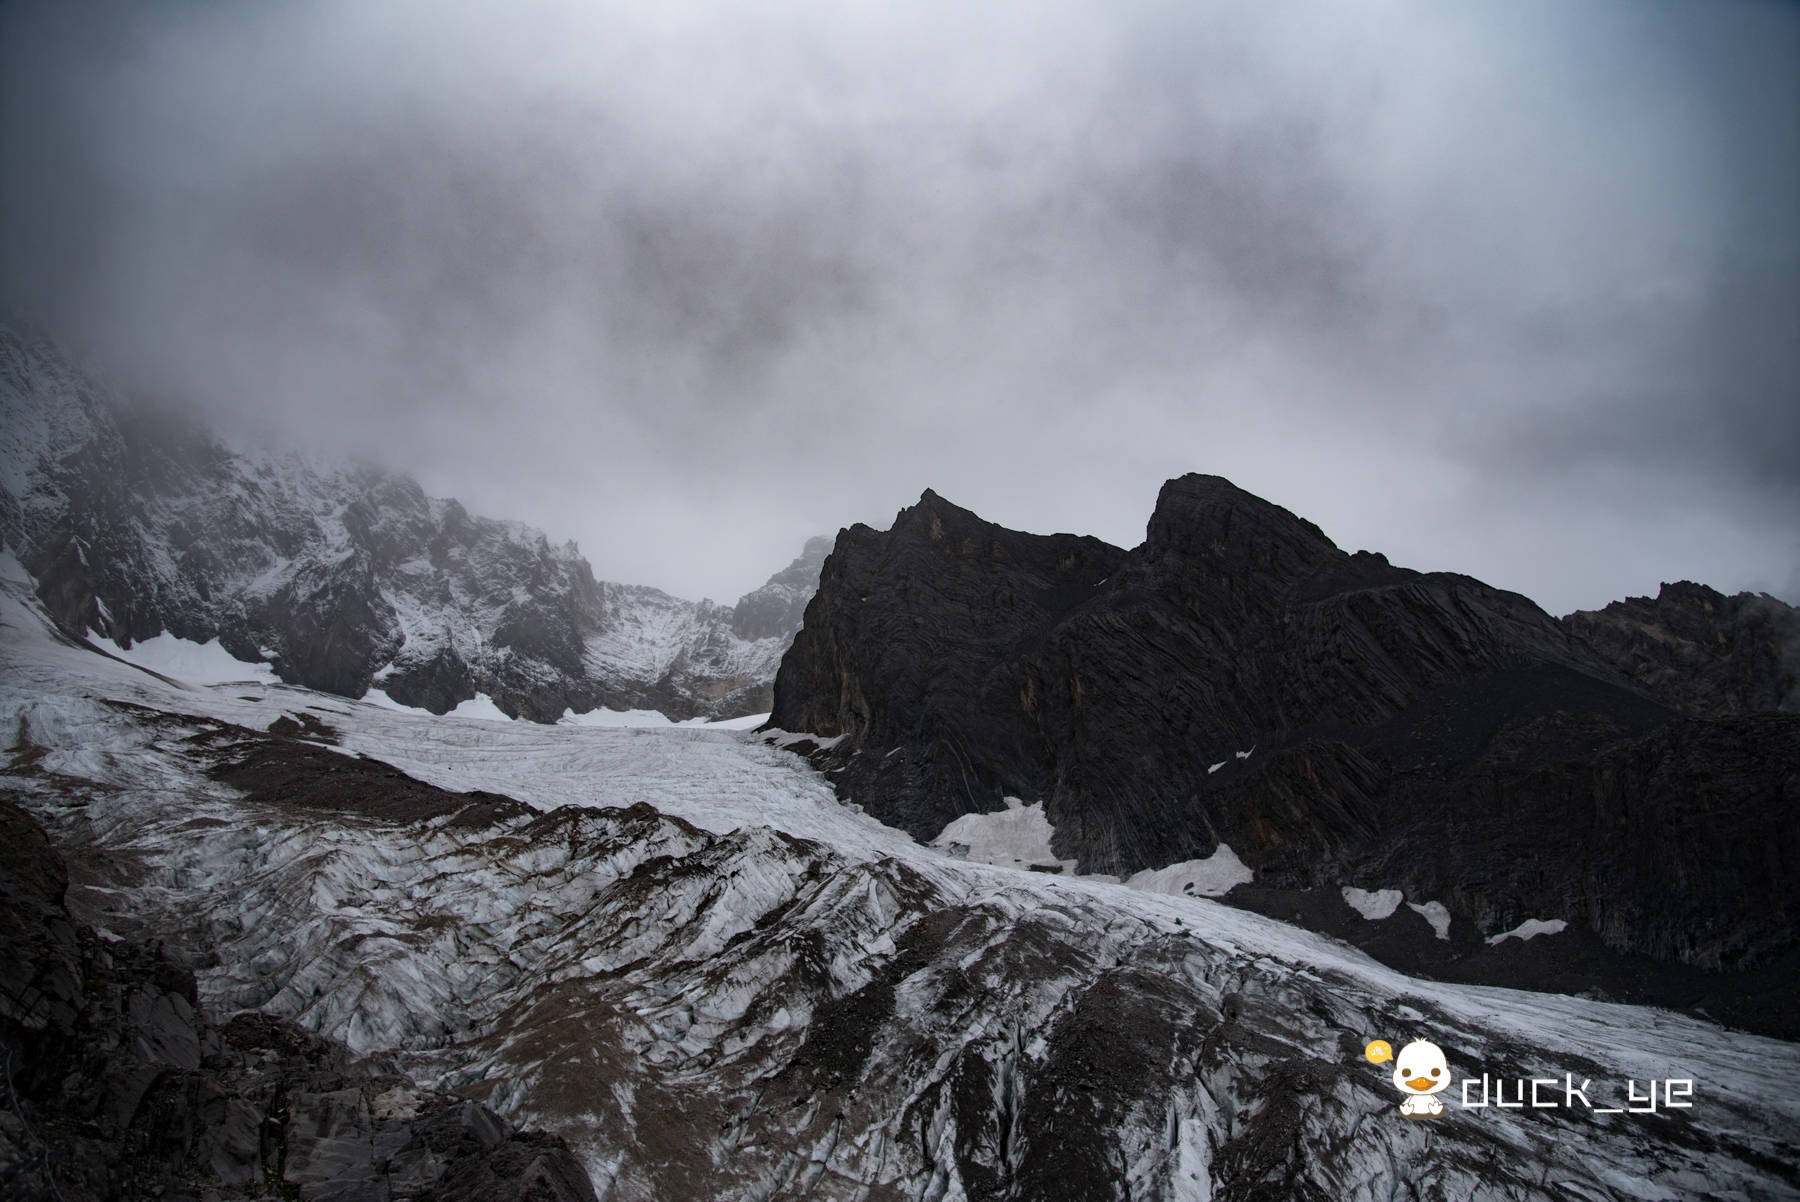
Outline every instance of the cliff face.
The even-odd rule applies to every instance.
[[[166,633],[201,643],[215,638],[238,659],[269,664],[283,680],[354,698],[376,687],[398,702],[442,713],[483,692],[509,714],[542,721],[599,707],[659,709],[676,719],[766,712],[775,668],[795,627],[826,547],[817,545],[736,607],[682,600],[652,588],[598,581],[572,542],[556,546],[532,527],[470,515],[457,501],[429,498],[411,479],[370,467],[334,467],[231,450],[202,432],[134,410],[67,361],[53,345],[0,328],[0,537],[38,581],[39,596],[64,629],[130,643]]]
[[[1207,855],[1226,842],[1268,888],[1391,887],[1438,900],[1485,932],[1542,914],[1570,915],[1618,948],[1710,967],[1753,965],[1791,946],[1800,838],[1790,814],[1800,783],[1800,717],[1752,711],[1772,697],[1772,671],[1750,632],[1721,643],[1697,637],[1635,657],[1623,653],[1612,612],[1558,622],[1524,598],[1455,574],[1409,572],[1372,553],[1343,553],[1315,526],[1216,477],[1186,476],[1164,486],[1143,544],[1129,553],[1091,539],[1006,532],[928,493],[887,531],[845,530],[776,681],[774,725],[847,737],[828,753],[841,792],[923,839],[963,813],[999,809],[1006,795],[1045,800],[1058,852],[1087,872],[1125,873]],[[1734,613],[1780,604],[1743,599]]]

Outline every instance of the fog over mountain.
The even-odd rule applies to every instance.
[[[1800,499],[1800,6],[1739,0],[1116,0],[768,0],[751,6],[684,0],[15,0],[0,5],[0,1192],[10,1199],[862,1202],[1796,1199],[1800,1189],[1800,649]]]
[[[695,3],[191,3],[13,3],[0,12],[0,300],[104,364],[127,390],[262,438],[375,454],[440,494],[577,540],[599,572],[693,596],[737,598],[821,527],[886,519],[928,485],[1013,529],[1082,531],[1134,546],[1161,480],[1193,470],[1220,474],[1419,568],[1463,570],[1566,613],[1684,578],[1800,599],[1800,11],[1777,4],[1481,3],[844,5],[782,0],[745,10]]]

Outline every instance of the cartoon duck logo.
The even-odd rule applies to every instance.
[[[1400,1107],[1400,1113],[1407,1118],[1428,1118],[1440,1116],[1445,1110],[1436,1096],[1451,1084],[1451,1075],[1444,1054],[1438,1046],[1428,1041],[1417,1040],[1404,1046],[1394,1060],[1396,1066],[1392,1076],[1393,1085],[1406,1096]],[[1391,1049],[1382,1040],[1380,1048],[1370,1045],[1368,1058],[1377,1063],[1392,1056]]]

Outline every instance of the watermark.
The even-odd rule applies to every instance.
[[[1450,1095],[1462,1109],[1585,1109],[1595,1114],[1654,1114],[1693,1107],[1694,1081],[1690,1078],[1666,1078],[1641,1084],[1634,1079],[1626,1081],[1622,1105],[1595,1105],[1595,1099],[1608,1100],[1586,1077],[1577,1085],[1572,1073],[1565,1073],[1561,1079],[1491,1077],[1485,1072],[1478,1078],[1463,1078],[1459,1090]],[[1447,1092],[1453,1081],[1447,1060],[1439,1046],[1422,1039],[1406,1044],[1397,1055],[1386,1040],[1374,1040],[1365,1047],[1365,1058],[1377,1065],[1393,1061],[1392,1084],[1404,1095],[1398,1111],[1409,1119],[1430,1119],[1444,1114],[1445,1106],[1438,1096]]]

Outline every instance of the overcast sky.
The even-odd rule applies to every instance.
[[[373,454],[479,511],[577,539],[599,575],[730,601],[788,561],[808,536],[861,520],[883,527],[926,486],[1004,525],[1138,543],[1162,480],[1192,469],[1220,474],[1315,521],[1340,543],[1420,568],[1464,570],[1564,613],[1684,577],[1800,598],[1800,6],[1717,0],[1351,3],[760,0],[756,3],[409,0],[91,4],[62,0],[0,6],[0,299],[97,359],[131,390],[275,440]]]

